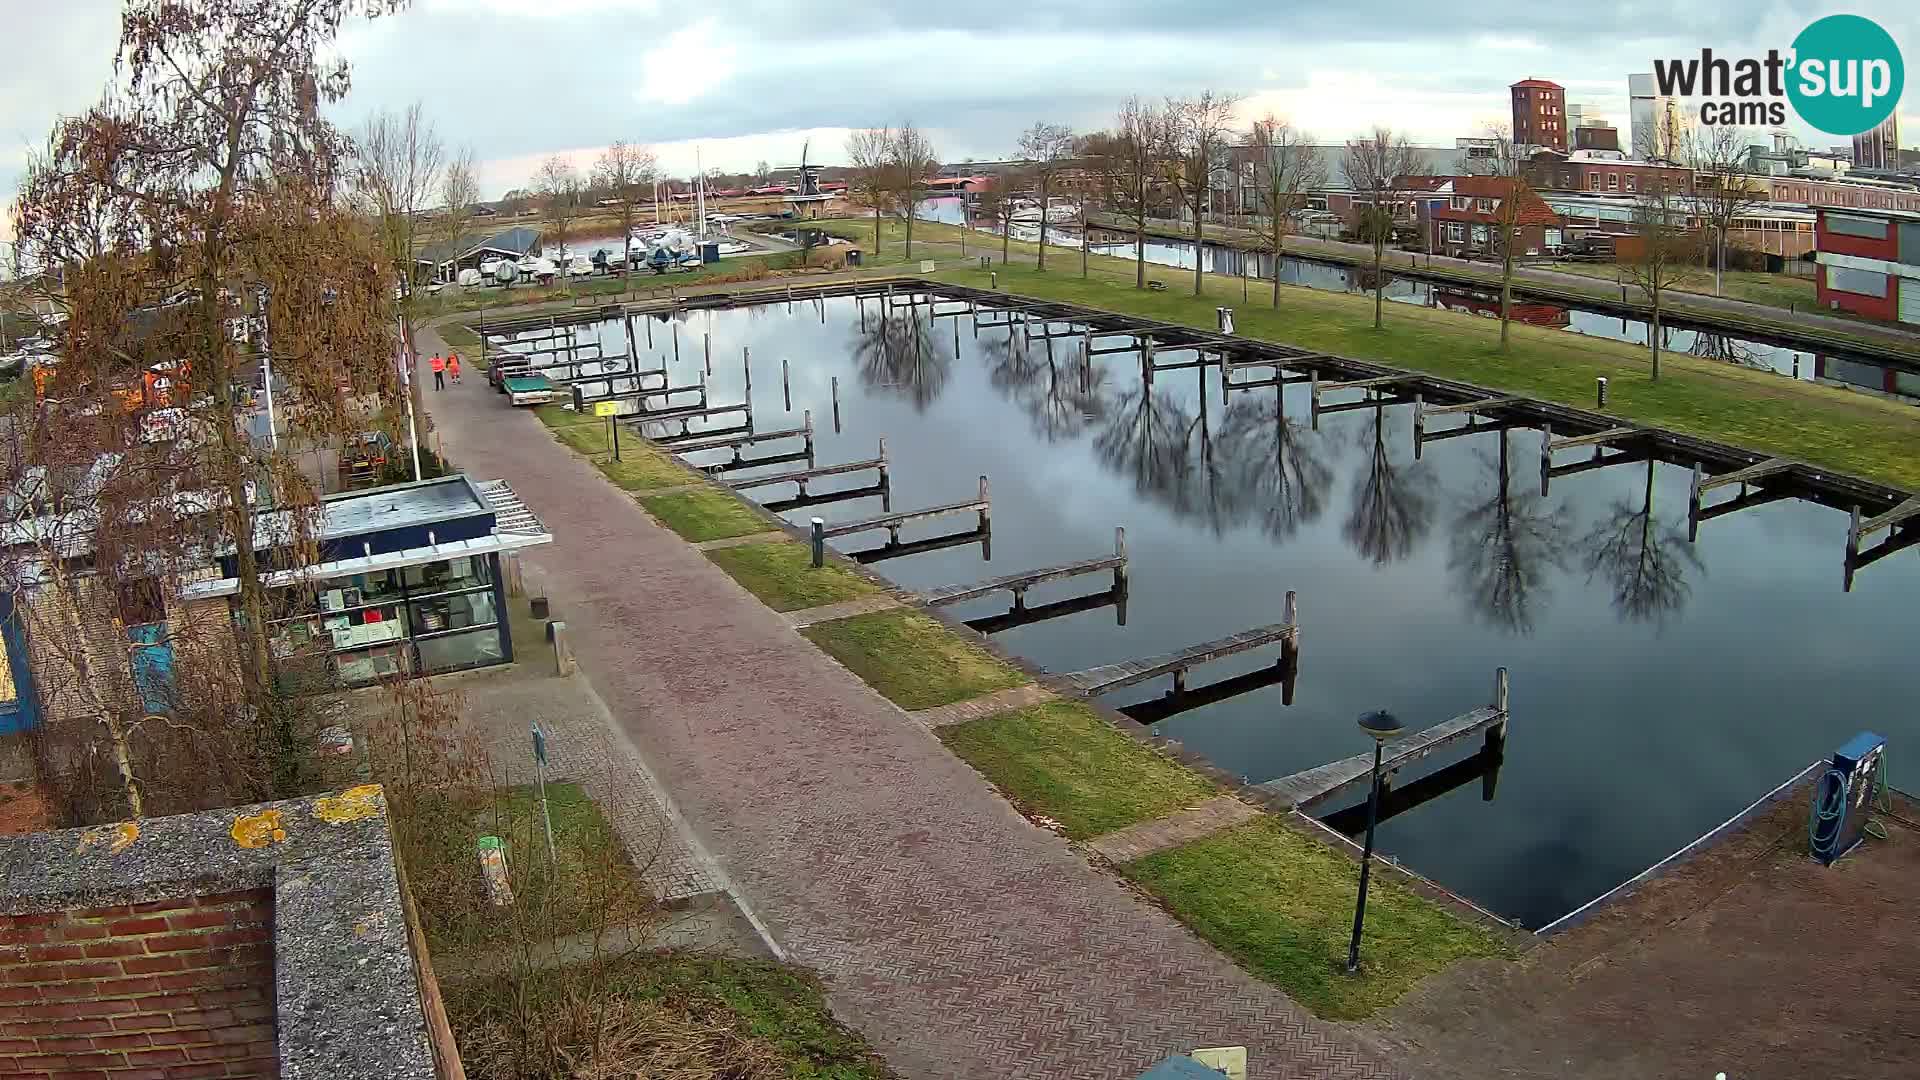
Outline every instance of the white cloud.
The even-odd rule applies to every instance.
[[[561,19],[631,11],[651,14],[658,10],[657,0],[426,0],[423,9],[429,13],[480,14],[522,18]]]
[[[738,50],[731,40],[722,40],[716,19],[708,17],[668,34],[660,44],[642,54],[641,63],[643,82],[635,96],[640,102],[682,106],[717,88],[738,71]]]

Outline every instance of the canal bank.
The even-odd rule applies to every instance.
[[[1908,370],[1920,369],[1920,337],[1897,327],[1880,327],[1808,312],[1793,313],[1762,304],[1670,290],[1662,321],[1681,328],[1709,329],[1809,353],[1826,352],[1905,365]],[[1517,268],[1514,283],[1515,299],[1546,301],[1637,320],[1649,319],[1652,308],[1630,289],[1609,288],[1591,278],[1524,267]],[[1502,284],[1497,267],[1451,258],[1388,250],[1384,266],[1396,277],[1497,293]],[[1290,235],[1284,254],[1293,258],[1360,269],[1372,268],[1372,252],[1361,245]],[[1270,253],[1270,241],[1253,232],[1226,226],[1209,225],[1205,231],[1206,243],[1253,253]],[[1146,236],[1190,244],[1193,231],[1170,220],[1150,219]],[[1088,216],[1091,225],[1132,236],[1133,224],[1118,215],[1094,214]]]
[[[1162,1056],[1204,1045],[1249,1045],[1257,1076],[1372,1077],[1394,1073],[1351,1035],[1319,1020],[1201,943],[1159,909],[1088,864],[1061,839],[1021,819],[932,735],[823,654],[587,463],[564,451],[534,416],[508,412],[483,381],[427,396],[450,456],[518,478],[561,540],[539,560],[588,676],[656,767],[698,836],[721,861],[790,957],[825,974],[834,1011],[857,1026],[903,1075],[915,1077],[1131,1076]]]

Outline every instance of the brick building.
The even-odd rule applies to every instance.
[[[1683,192],[1690,189],[1693,177],[1691,169],[1629,158],[1619,153],[1582,150],[1569,153],[1543,151],[1532,156],[1529,173],[1535,186],[1543,190],[1631,195],[1647,189],[1650,184],[1664,182]]]
[[[1541,147],[1566,152],[1569,148],[1569,130],[1564,88],[1552,81],[1529,78],[1512,84],[1512,139],[1516,146]]]
[[[1808,206],[1910,212],[1920,212],[1920,191],[1910,186],[1885,183],[1865,183],[1857,181],[1826,180],[1801,176],[1768,176],[1759,179],[1769,186],[1769,198],[1776,202],[1795,203]]]
[[[1516,251],[1522,254],[1540,254],[1560,245],[1561,218],[1531,188],[1509,177],[1455,176],[1440,179],[1429,198],[1422,200],[1422,228],[1429,251],[1453,255],[1497,252],[1502,217],[1509,200],[1518,200],[1514,218]]]
[[[1820,209],[1816,225],[1817,297],[1821,307],[1892,322],[1920,324],[1920,214],[1894,211],[1862,212]]]
[[[381,789],[371,786],[329,796],[0,839],[0,1076],[84,1076],[100,1080],[327,1079],[457,1080],[461,1069],[435,981],[396,869]]]

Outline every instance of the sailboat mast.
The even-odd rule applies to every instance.
[[[696,167],[697,175],[696,202],[698,216],[696,238],[704,243],[707,233],[707,227],[704,184],[704,172],[699,151],[696,147]]]

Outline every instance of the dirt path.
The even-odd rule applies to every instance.
[[[656,770],[698,836],[790,957],[823,973],[835,1012],[864,1033],[904,1076],[915,1078],[1117,1078],[1134,1076],[1163,1056],[1201,1046],[1247,1044],[1256,1076],[1325,1079],[1397,1075],[1347,1032],[1316,1020],[1277,990],[1251,977],[1054,837],[1029,824],[932,736],[837,665],[553,439],[533,416],[509,410],[481,379],[426,397],[450,457],[476,477],[505,477],[554,533],[556,542],[530,552],[575,640],[581,667]],[[442,345],[428,330],[425,348]]]

